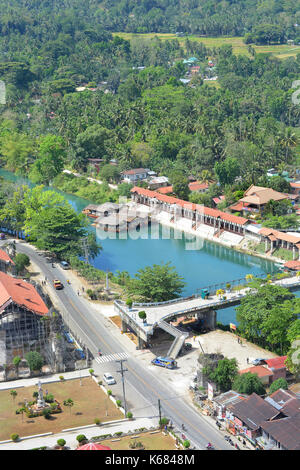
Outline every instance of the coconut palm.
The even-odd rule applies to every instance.
[[[65,405],[63,406],[69,407],[70,411],[70,415],[71,414],[71,410],[74,405],[74,403],[72,399],[70,398],[66,399],[68,400],[64,400],[63,404]]]
[[[11,397],[12,395],[13,401],[14,402],[17,395],[17,391],[15,390],[11,390],[10,393]]]

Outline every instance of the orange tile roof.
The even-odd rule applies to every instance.
[[[267,237],[273,236],[272,235],[276,237],[276,239],[286,241],[293,244],[296,244],[300,242],[300,237],[287,234],[288,233],[281,232],[277,230],[264,227],[259,231],[259,235],[260,234]]]
[[[260,365],[261,366],[253,366],[249,368],[241,370],[239,372],[240,375],[250,372],[259,376],[257,377],[272,376],[273,374],[274,373],[265,367]]]
[[[34,287],[29,283],[20,279],[17,279],[2,272],[0,272],[0,308],[4,306],[5,303],[11,300],[18,305],[22,306],[31,311],[39,315],[45,315],[48,313],[48,309],[44,302]]]
[[[286,262],[284,265],[285,268],[291,269],[295,270],[300,271],[300,260],[296,261],[297,260],[291,261],[293,260]]]
[[[290,186],[293,188],[297,188],[295,189],[299,188],[300,190],[300,182],[293,182],[295,183],[290,183]]]
[[[192,191],[197,191],[203,189],[208,189],[209,187],[210,186],[206,183],[200,182],[201,181],[196,181],[189,184],[189,189]]]
[[[133,187],[131,190],[132,193],[137,193],[146,196],[150,198],[155,198],[158,200],[172,205],[175,204],[190,210],[197,211],[204,214],[212,217],[219,218],[228,222],[235,223],[239,225],[243,225],[247,223],[248,219],[227,213],[221,211],[216,209],[210,208],[179,199],[175,197],[161,194],[155,191],[153,191],[139,187]]]
[[[159,188],[158,187],[157,191],[162,194],[168,194],[173,192],[173,187],[171,186],[167,186]]]
[[[4,250],[0,249],[0,260],[6,262],[6,263],[10,263],[14,265],[15,264],[11,258],[9,256]]]

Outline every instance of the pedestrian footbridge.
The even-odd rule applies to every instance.
[[[156,328],[160,328],[166,331],[176,338],[169,352],[171,357],[175,358],[182,346],[187,333],[183,339],[184,333],[168,323],[175,320],[179,317],[187,317],[201,319],[204,328],[213,330],[216,326],[217,310],[231,306],[238,305],[243,297],[248,293],[256,290],[250,287],[244,287],[238,290],[234,289],[228,290],[223,289],[222,295],[216,293],[221,288],[219,284],[214,286],[207,286],[210,294],[207,299],[201,298],[200,292],[189,297],[176,299],[164,302],[150,303],[134,303],[131,309],[122,300],[116,300],[114,304],[115,312],[122,318],[122,330],[125,331],[129,328],[137,334],[140,348],[144,347],[148,342],[150,337],[153,335]],[[292,275],[286,278],[272,281],[272,283],[290,289],[300,289],[300,277]],[[140,319],[138,313],[143,310],[146,314],[146,320]],[[245,279],[230,282],[231,286],[240,282],[245,284]]]

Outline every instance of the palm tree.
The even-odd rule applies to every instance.
[[[292,148],[296,146],[298,142],[298,139],[296,135],[293,131],[291,127],[288,127],[284,129],[284,131],[280,134],[279,138],[279,142],[282,148],[285,149],[285,160],[286,162],[291,149]]]
[[[68,400],[64,400],[63,404],[65,405],[63,406],[69,407],[70,411],[70,415],[71,414],[71,410],[74,405],[74,403],[72,399],[70,398],[66,399]]]
[[[13,401],[14,402],[17,395],[17,391],[15,390],[11,390],[10,393],[11,397],[12,395]]]

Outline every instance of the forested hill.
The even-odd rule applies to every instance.
[[[166,33],[180,31],[188,33],[214,36],[225,35],[242,36],[248,32],[252,32],[255,27],[260,24],[268,24],[279,25],[288,37],[293,38],[300,34],[297,24],[300,24],[300,0],[128,0],[42,0],[0,0],[1,10],[0,26],[2,35],[8,35],[12,32],[23,34],[28,34],[42,38],[60,33],[73,34],[83,28],[100,26],[109,31],[122,31],[139,33],[152,32],[162,32]]]

